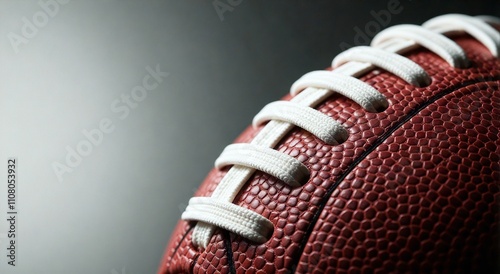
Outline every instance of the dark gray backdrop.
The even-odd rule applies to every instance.
[[[499,1],[428,1],[404,0],[364,1],[256,1],[240,0],[200,1],[94,1],[72,0],[11,1],[1,0],[0,8],[0,164],[0,273],[152,273],[156,270],[165,246],[183,208],[219,154],[250,122],[253,116],[267,103],[282,97],[296,79],[306,72],[327,67],[335,55],[340,52],[342,43],[354,45],[382,25],[405,23],[419,24],[436,15],[454,12],[473,14],[499,14]],[[6,256],[7,239],[6,206],[6,158],[18,157],[18,186],[17,267],[8,266]],[[168,74],[156,85],[152,76],[145,83],[152,90],[142,93],[143,80],[156,66]],[[135,92],[138,99],[127,104],[123,99]],[[377,16],[388,13],[392,16],[377,20]],[[101,135],[94,130],[102,124]],[[84,134],[95,133],[93,139]]]

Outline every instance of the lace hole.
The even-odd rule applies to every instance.
[[[336,138],[336,142],[334,143],[328,144],[334,146],[336,145],[339,145],[343,143],[348,140],[349,136],[349,134],[346,130],[346,133],[341,136],[338,137],[340,138]]]
[[[339,145],[345,142],[349,137],[349,133],[346,128],[342,126],[341,130],[338,131],[336,135],[335,133],[335,143],[329,144],[332,145]]]
[[[267,239],[266,240],[264,243],[269,241],[272,237],[274,233],[275,227],[273,223],[272,227],[273,228],[269,230],[267,234],[268,235],[263,236]]]
[[[389,106],[388,102],[386,105],[378,105],[375,110],[376,113],[384,112]]]
[[[454,68],[456,69],[459,69],[460,70],[472,68],[474,65],[474,63],[472,61],[467,59],[465,63],[466,64],[463,64],[462,66],[458,66]]]
[[[426,81],[417,87],[421,88],[424,88],[430,86],[433,82],[433,81],[432,77],[429,76],[426,80]]]
[[[307,173],[309,174],[306,174],[298,180],[298,185],[296,186],[292,186],[292,188],[295,188],[304,186],[309,181],[311,177],[310,172]]]

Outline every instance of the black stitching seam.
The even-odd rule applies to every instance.
[[[230,234],[229,231],[225,230],[223,232],[224,247],[225,245],[227,258],[228,260],[229,270],[231,274],[235,274],[236,272],[233,255],[231,244]]]
[[[175,248],[173,253],[168,262],[168,264],[170,264],[174,256],[178,250],[181,244],[184,240],[185,238],[193,228],[193,226],[191,226],[184,234],[182,237],[182,238],[179,242]]]

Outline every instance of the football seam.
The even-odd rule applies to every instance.
[[[172,251],[172,256],[170,256],[170,258],[166,265],[171,265],[171,263],[181,244],[185,239],[186,237],[189,233],[194,227],[193,226],[189,226],[188,230],[183,234],[181,239],[177,244],[173,252]]]
[[[236,269],[235,267],[233,254],[231,244],[230,234],[229,231],[225,230],[224,229],[222,235],[226,251],[226,255],[228,259],[229,271],[229,273],[234,274],[236,273]]]

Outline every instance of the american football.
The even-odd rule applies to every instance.
[[[499,270],[498,254],[500,122],[500,19],[490,16],[472,16],[460,14],[448,14],[432,18],[420,25],[406,24],[389,26],[373,37],[369,46],[353,46],[334,57],[329,68],[306,73],[291,85],[288,95],[257,110],[251,125],[231,144],[226,147],[215,161],[215,165],[189,202],[178,223],[163,256],[158,273],[469,273],[493,273]]]

